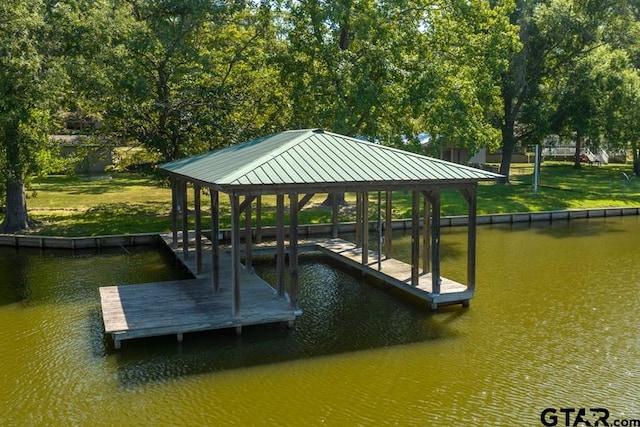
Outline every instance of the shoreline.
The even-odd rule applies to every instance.
[[[114,235],[71,237],[46,236],[17,234],[0,234],[0,246],[11,247],[27,247],[47,249],[90,249],[94,248],[148,245],[158,242],[160,231],[150,233],[137,233],[121,235]],[[518,213],[486,214],[477,216],[477,225],[484,225],[534,222],[597,218],[615,217],[640,215],[640,207],[616,207],[612,208],[597,208]],[[298,235],[303,236],[324,235],[331,234],[332,224],[300,224],[298,228]],[[442,216],[441,221],[441,227],[447,227],[466,226],[469,218],[465,215],[458,216]],[[412,219],[399,219],[391,221],[393,230],[411,229]],[[355,222],[345,222],[338,225],[338,233],[355,233]],[[275,227],[261,227],[261,237],[275,237]],[[222,240],[230,240],[230,230],[224,229],[220,231]],[[370,230],[376,230],[376,221],[370,221]]]

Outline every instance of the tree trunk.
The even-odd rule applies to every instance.
[[[500,174],[504,175],[504,177],[497,181],[502,184],[508,184],[509,182],[510,167],[514,148],[516,143],[515,130],[514,132],[515,125],[514,121],[510,117],[505,115],[505,122],[501,128],[502,138],[502,153],[500,167]]]
[[[501,125],[501,133],[502,141],[501,145],[502,153],[500,167],[500,173],[505,177],[498,180],[499,184],[508,184],[509,180],[510,168],[513,152],[517,141],[515,133],[515,125],[518,106],[518,102],[514,107],[514,101],[513,88],[505,81],[502,86],[502,93],[504,121]]]
[[[633,173],[636,177],[640,176],[640,155],[637,143],[633,141],[632,145],[633,167]]]
[[[581,161],[580,154],[582,143],[582,136],[580,132],[576,132],[576,144],[574,162],[574,168],[578,169],[581,168]]]
[[[27,211],[26,194],[24,182],[22,179],[8,179],[6,186],[6,209],[5,218],[0,228],[0,233],[14,233],[28,230],[36,226],[36,222],[30,219]]]
[[[336,193],[338,201],[338,205],[341,206],[346,204],[345,195],[344,193]],[[333,200],[332,202],[332,197],[333,193],[329,193],[326,199],[322,202],[321,206],[332,206]]]

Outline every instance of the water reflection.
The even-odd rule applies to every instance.
[[[28,277],[26,276],[28,260],[28,256],[24,254],[18,253],[12,248],[4,248],[0,247],[0,270],[2,273],[2,279],[0,279],[0,305],[8,304],[28,299],[29,285]]]
[[[304,314],[297,319],[294,328],[290,329],[282,325],[265,325],[245,327],[239,338],[233,330],[213,331],[188,334],[182,343],[177,343],[174,336],[123,342],[123,351],[116,353],[118,360],[118,377],[123,388],[135,387],[147,382],[164,381],[170,378],[271,364],[348,352],[353,352],[430,340],[455,339],[456,333],[448,326],[464,313],[465,309],[449,307],[434,315],[427,308],[426,304],[404,298],[393,289],[376,286],[333,265],[331,260],[318,254],[301,255],[299,268],[300,302]],[[275,273],[271,259],[256,259],[253,264],[258,274],[270,283],[275,283]]]

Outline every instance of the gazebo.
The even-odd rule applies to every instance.
[[[241,269],[251,269],[253,240],[261,240],[261,196],[275,195],[277,203],[277,221],[275,237],[277,297],[289,299],[291,309],[298,313],[298,212],[315,194],[326,193],[335,195],[348,192],[357,194],[355,241],[353,247],[334,250],[338,236],[338,207],[334,196],[331,233],[334,241],[317,246],[335,254],[350,251],[350,264],[356,261],[368,275],[380,272],[383,255],[369,250],[369,193],[384,194],[385,218],[382,227],[384,231],[384,260],[392,260],[391,217],[393,191],[410,191],[412,195],[412,250],[409,278],[389,277],[388,281],[426,299],[434,310],[440,305],[456,303],[467,305],[475,290],[477,182],[499,179],[498,174],[409,152],[317,129],[286,131],[164,164],[160,168],[170,175],[172,184],[172,244],[178,253],[181,246],[183,260],[195,256],[196,274],[201,274],[203,266],[201,191],[205,187],[211,195],[210,261],[211,292],[218,292],[222,282],[231,282],[231,313],[234,319],[242,318]],[[445,291],[440,271],[440,236],[441,190],[458,190],[468,204],[467,284],[458,284]],[[219,229],[220,193],[228,194],[231,207],[231,239],[230,277],[221,277]],[[187,190],[189,182],[194,187],[195,223],[195,254],[189,252]],[[285,251],[289,256],[289,290],[285,290]],[[285,227],[285,198],[288,198],[289,226]],[[420,207],[424,212],[422,236],[420,232]],[[242,234],[244,234],[244,265],[241,264]],[[256,225],[252,224],[252,204],[256,209]],[[428,276],[428,283],[423,286],[420,279]],[[419,253],[421,240],[423,244],[422,260]],[[244,212],[244,227],[240,222]],[[383,279],[394,274],[380,275]]]

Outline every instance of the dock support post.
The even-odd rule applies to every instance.
[[[262,209],[261,196],[257,196],[256,201],[256,225],[255,240],[257,244],[262,243]]]
[[[183,254],[184,260],[188,260],[188,248],[189,244],[188,229],[188,215],[187,192],[187,183],[185,180],[181,180],[180,190],[182,206],[181,208],[182,212],[182,238]]]
[[[431,208],[430,203],[428,197],[424,195],[423,238],[423,273],[430,273],[430,264],[431,248],[430,244],[431,224],[431,214],[430,210]]]
[[[202,270],[202,232],[201,209],[201,188],[199,184],[194,184],[194,198],[195,220],[195,241],[196,263],[196,274],[201,274]]]
[[[177,341],[178,343],[182,343],[183,341],[183,333],[177,333],[176,335]]]
[[[385,209],[385,238],[384,236],[385,244],[385,258],[388,259],[392,258],[392,194],[391,190],[386,192]]]
[[[440,227],[441,207],[440,190],[436,189],[430,193],[431,197],[432,211],[432,228],[431,232],[432,250],[432,293],[436,294],[440,294],[440,286],[441,282],[440,273]]]
[[[276,263],[276,276],[278,296],[280,297],[284,297],[285,277],[285,265],[284,232],[284,195],[279,193],[276,197],[277,201],[277,207],[276,218],[277,222],[276,229],[276,242],[277,246]]]
[[[467,259],[467,288],[472,291],[475,291],[476,252],[477,220],[477,183],[474,187],[460,191],[468,203],[468,226]]]
[[[420,247],[419,230],[420,192],[415,189],[412,193],[412,220],[411,243],[411,286],[418,286],[419,280],[419,264]]]
[[[239,196],[235,191],[230,194],[231,208],[231,270],[232,304],[232,314],[234,318],[238,318],[240,315],[241,294],[240,293],[240,227],[239,220],[240,222]]]
[[[382,258],[383,230],[382,232],[383,225],[381,215],[381,206],[382,202],[381,195],[381,191],[377,191],[377,207],[376,205],[377,212],[377,226],[376,224],[377,232],[377,263],[378,271],[381,271],[382,267]]]
[[[362,196],[360,192],[356,192],[356,208],[355,231],[355,241],[356,247],[362,247],[362,235],[361,231],[362,231],[361,227],[362,217]]]
[[[362,199],[362,249],[362,262],[363,266],[368,264],[369,247],[369,232],[368,209],[368,192],[363,192],[361,197]]]
[[[177,178],[173,177],[171,178],[172,200],[172,248],[177,250],[178,232],[178,193],[178,182]]]
[[[219,290],[220,281],[219,250],[219,193],[212,188],[210,188],[211,200],[211,238],[212,246],[211,250],[212,262],[212,281],[213,289],[216,294]]]
[[[245,213],[245,266],[249,272],[252,270],[252,230],[251,213],[252,215],[251,204],[252,198],[246,195],[244,202],[246,204]]]
[[[339,217],[338,219],[339,214],[338,205],[338,194],[336,193],[332,193],[332,238],[338,238],[338,223]]]
[[[290,254],[289,258],[290,268],[290,297],[291,307],[294,311],[298,309],[298,194],[293,192],[290,196],[290,229],[289,233],[290,247]]]

